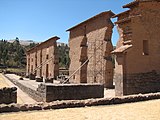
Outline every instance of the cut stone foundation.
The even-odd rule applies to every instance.
[[[15,87],[7,88],[9,87],[3,87],[5,88],[1,88],[0,91],[0,104],[6,104],[17,103],[17,88]]]
[[[51,84],[47,83],[49,84],[43,84],[39,85],[38,90],[38,92],[43,93],[45,93],[45,98],[44,96],[43,101],[49,102],[57,100],[79,100],[93,98],[100,98],[104,97],[104,86],[101,84]]]

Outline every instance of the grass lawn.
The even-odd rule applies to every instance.
[[[22,72],[26,72],[26,69],[24,68],[7,68],[7,71],[15,72],[19,72],[17,73]]]

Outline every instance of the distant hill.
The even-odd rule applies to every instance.
[[[37,43],[32,40],[19,40],[20,44],[26,46],[30,45],[30,43]],[[6,40],[10,43],[12,43],[16,40],[14,39],[12,40]]]
[[[34,44],[42,43],[40,42],[36,42],[32,40],[19,40],[20,44],[24,46],[27,46],[31,44],[32,43],[36,43]],[[69,44],[65,43],[57,42],[57,46],[67,46]],[[6,40],[10,43],[12,43],[16,40],[14,39],[10,39],[12,40]]]

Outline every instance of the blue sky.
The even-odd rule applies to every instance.
[[[60,42],[64,42],[67,43],[68,41],[68,32],[66,32],[67,29],[95,15],[105,11],[111,10],[116,14],[126,10],[121,7],[124,5],[134,0],[0,0],[0,39],[7,39],[5,40],[13,39],[17,37],[20,39],[27,40],[33,40],[39,42],[46,40],[51,37],[55,35],[61,37]],[[113,36],[112,42],[113,41],[114,46],[116,44],[118,37],[117,31],[115,26]],[[115,21],[115,19],[112,20]]]

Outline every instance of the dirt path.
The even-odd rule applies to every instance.
[[[4,78],[3,74],[0,73],[0,88],[7,87],[17,87],[17,103],[22,104],[28,104],[26,103],[31,104],[37,102],[34,100],[25,93],[11,82],[5,77]]]
[[[0,88],[7,87],[9,87],[9,85],[3,77],[2,73],[1,75],[0,73]]]
[[[125,104],[118,105],[104,106],[93,107],[77,108],[73,108],[54,110],[40,111],[26,112],[12,113],[8,113],[0,114],[0,120],[159,120],[160,118],[160,98],[159,100],[155,100],[142,102]]]

